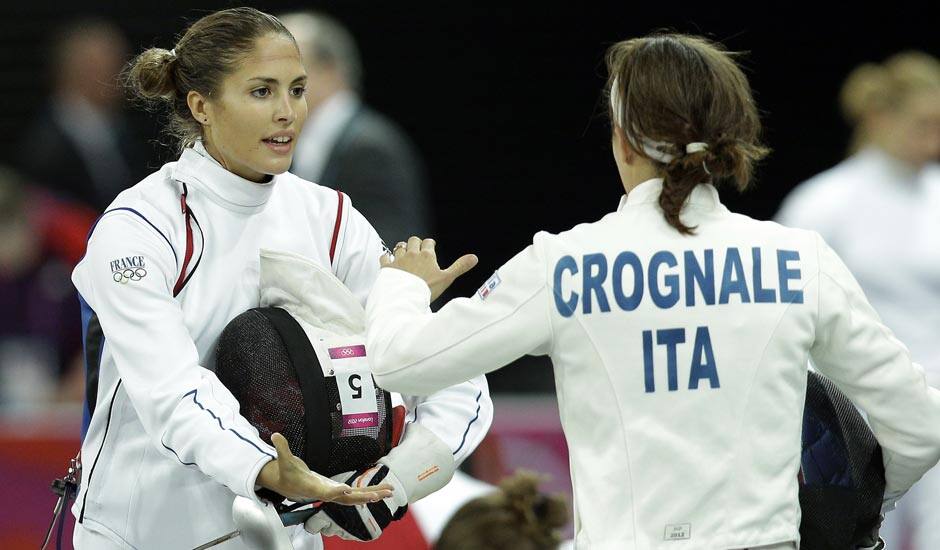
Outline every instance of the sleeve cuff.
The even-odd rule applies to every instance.
[[[420,297],[424,306],[430,306],[431,290],[427,283],[419,277],[413,274],[403,270],[395,268],[385,267],[380,270],[378,277],[373,288],[373,294],[377,291],[399,294],[403,292],[408,292],[409,296]]]
[[[244,485],[244,492],[240,493],[237,492],[239,495],[250,499],[259,504],[263,501],[258,497],[256,491],[261,488],[256,482],[262,468],[273,459],[269,456],[260,456],[252,466],[250,469]]]

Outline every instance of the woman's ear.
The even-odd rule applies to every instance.
[[[190,90],[187,95],[187,103],[192,115],[196,121],[205,126],[210,125],[210,107],[208,103],[207,98],[198,92]]]
[[[619,126],[614,127],[613,146],[617,152],[620,159],[626,164],[631,165],[634,163],[637,155],[634,150],[630,147],[629,142]]]

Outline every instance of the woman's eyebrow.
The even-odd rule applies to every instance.
[[[278,79],[271,77],[256,76],[248,79],[248,81],[252,81],[256,80],[261,81],[267,84],[278,84]],[[294,78],[291,82],[293,84],[307,79],[307,75],[301,75]]]

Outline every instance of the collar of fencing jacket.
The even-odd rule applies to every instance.
[[[617,210],[621,211],[628,206],[646,203],[656,203],[662,190],[663,184],[663,178],[654,178],[639,184],[631,190],[629,194],[623,195]],[[704,183],[696,186],[685,203],[707,209],[711,209],[721,206],[717,190],[713,185]]]
[[[207,152],[201,141],[197,141],[193,147],[184,150],[174,169],[174,179],[199,188],[213,201],[226,208],[239,211],[253,211],[263,207],[270,197],[280,176],[273,176],[269,182],[259,183],[245,179],[227,170]]]

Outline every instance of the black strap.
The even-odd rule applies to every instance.
[[[329,449],[323,444],[332,440],[331,416],[322,368],[315,352],[306,334],[296,320],[284,309],[273,307],[255,309],[270,321],[279,334],[287,351],[295,372],[304,402],[304,419],[306,431],[304,459],[313,472],[326,472],[329,464]]]

